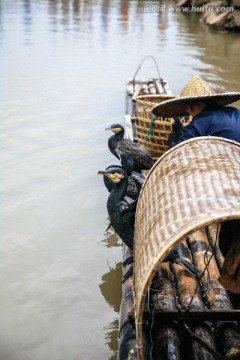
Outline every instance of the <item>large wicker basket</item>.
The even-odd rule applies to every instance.
[[[168,150],[168,135],[172,130],[172,125],[173,119],[169,118],[155,117],[152,113],[152,109],[156,104],[169,99],[176,98],[172,95],[143,95],[137,97],[134,107],[136,130],[137,139],[139,144],[146,148],[151,154],[152,156],[157,158],[161,156],[164,152]],[[191,118],[183,117],[182,120],[184,125],[188,124]]]
[[[135,261],[134,276],[134,294],[136,310],[136,318],[137,340],[139,351],[139,360],[143,360],[142,349],[142,324],[145,296],[159,265],[173,247],[177,245],[182,239],[198,229],[208,225],[231,219],[240,219],[240,144],[227,139],[212,137],[200,137],[183,142],[170,150],[159,159],[149,172],[142,188],[138,202],[136,214],[134,242],[134,257]]]

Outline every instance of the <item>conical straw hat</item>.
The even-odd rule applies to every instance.
[[[208,83],[198,76],[194,75],[182,91],[179,97],[165,101],[164,101],[157,105],[152,109],[153,114],[157,116],[171,117],[174,116],[183,116],[188,115],[186,103],[188,102],[201,101],[213,102],[219,105],[224,106],[228,105],[240,99],[240,92],[234,92],[216,93]]]

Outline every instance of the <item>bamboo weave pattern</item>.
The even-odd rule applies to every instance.
[[[203,226],[228,219],[240,218],[240,144],[230,140],[214,137],[199,137],[182,143],[170,150],[162,156],[149,172],[140,195],[136,212],[134,256],[135,260],[134,281],[134,292],[136,311],[137,342],[139,349],[139,359],[143,359],[141,350],[142,338],[142,329],[141,325],[143,312],[144,298],[155,273],[155,269],[176,244],[184,237]]]
[[[170,95],[147,95],[143,96],[138,96],[134,107],[136,126],[136,131],[138,143],[144,147],[150,152],[153,157],[160,157],[163,153],[167,151],[169,147],[168,142],[168,136],[172,129],[172,124],[173,118],[169,117],[161,118],[163,117],[155,117],[152,113],[152,109],[155,105],[164,101],[170,99],[176,98],[176,96]],[[185,126],[190,122],[189,118],[182,117],[182,121]]]

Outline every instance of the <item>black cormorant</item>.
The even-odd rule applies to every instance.
[[[118,149],[116,149],[116,152],[119,157],[122,167],[127,174],[128,176],[128,184],[127,195],[133,198],[134,199],[138,199],[139,194],[142,186],[144,182],[145,178],[141,173],[134,171],[134,161],[132,155],[129,153],[121,151]]]
[[[126,193],[128,185],[128,177],[126,173],[122,168],[116,167],[112,167],[109,169],[104,171],[100,171],[97,173],[103,175],[109,179],[115,184],[108,198],[107,203],[107,208],[110,220],[111,223],[116,232],[125,244],[131,249],[133,249],[134,229],[135,216],[136,206],[136,201],[130,204],[124,200]]]
[[[126,173],[127,173],[128,179],[128,186],[127,188],[126,197],[133,199],[133,200],[137,200],[142,186],[144,182],[145,178],[144,176],[137,172],[133,171],[134,164],[132,156],[128,153],[124,153],[121,151],[117,149],[116,151],[120,159],[122,166],[116,165],[111,165],[106,168],[105,171],[108,170],[112,168],[123,168]],[[108,190],[110,193],[114,186],[114,184],[108,177],[104,176],[103,178],[105,186]],[[126,202],[129,202],[128,198]]]
[[[148,151],[138,144],[134,142],[129,139],[124,139],[124,127],[119,124],[114,124],[105,130],[110,130],[114,132],[114,135],[111,136],[108,141],[108,146],[113,155],[119,158],[119,157],[116,151],[118,149],[123,152],[130,153],[133,159],[134,163],[134,170],[136,171],[147,170],[151,168],[155,162],[155,161],[151,155]]]
[[[128,184],[128,180],[126,172],[122,169],[118,167],[113,168],[104,171],[100,171],[97,173],[103,175],[109,179],[115,184],[108,198],[107,204],[107,208],[111,223],[114,228],[116,232],[125,244],[131,249],[133,249],[134,237],[134,228],[136,207],[137,201],[133,202],[132,204],[128,204],[124,199],[126,192]],[[183,258],[179,255],[177,250],[173,249],[167,256],[164,261],[169,261],[181,265],[191,274],[197,274],[201,272],[197,267]],[[133,259],[132,258],[129,263],[129,257],[127,264],[132,263]],[[126,275],[124,280],[126,280]],[[127,274],[130,276],[130,273]]]
[[[133,176],[128,176],[128,184],[126,194],[124,199],[129,203],[129,204],[138,199],[139,193],[141,189],[141,177],[142,177],[139,173],[135,173],[138,175],[133,174]],[[111,192],[114,186],[114,182],[113,182],[106,176],[103,177],[104,184],[108,191],[109,192]],[[116,165],[110,165],[104,170],[107,171],[113,169],[123,169],[123,167]]]

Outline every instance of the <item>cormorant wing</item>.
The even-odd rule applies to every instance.
[[[141,188],[145,180],[145,177],[139,173],[135,171],[134,170],[131,174],[131,176],[137,184],[138,184]]]
[[[133,204],[135,201],[135,200],[128,196],[125,196],[124,199],[125,202],[129,205]]]
[[[135,215],[135,210],[137,209],[127,209],[129,210],[125,211],[121,214],[122,218],[122,222],[123,226],[126,230],[124,230],[128,233],[132,234],[131,237],[133,238],[134,231]]]
[[[155,162],[151,155],[146,149],[142,147],[138,144],[128,139],[123,139],[118,142],[116,148],[123,152],[126,152],[131,154],[134,160],[134,163],[140,167],[141,168],[146,167],[146,168],[150,168]]]
[[[150,158],[152,159],[152,157],[150,153],[143,147],[141,146],[137,143],[131,140],[127,139],[124,139],[119,141],[116,147],[118,149],[122,152],[127,152],[131,153],[135,151],[144,153],[146,155]]]
[[[121,201],[120,206],[120,210],[121,214],[125,213],[126,212],[135,212],[136,208],[137,202],[136,200],[132,200],[131,198],[132,201],[128,203],[129,202],[123,201]],[[130,199],[129,197],[128,199]]]

